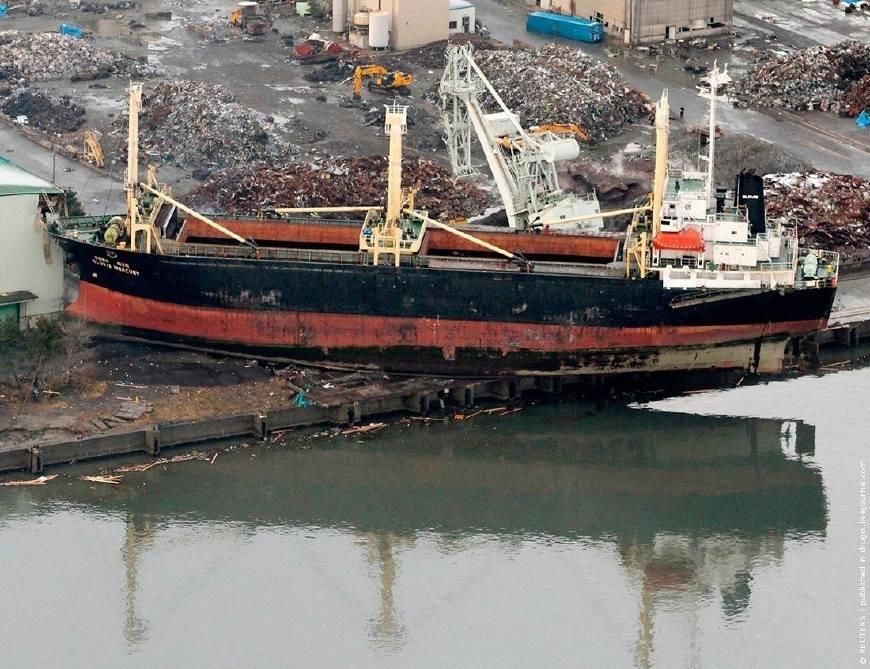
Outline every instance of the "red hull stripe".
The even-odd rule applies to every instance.
[[[446,357],[451,358],[456,349],[490,349],[505,353],[527,351],[540,353],[705,345],[751,340],[761,337],[812,332],[822,327],[822,321],[814,320],[720,326],[650,327],[620,328],[499,322],[489,322],[359,315],[229,309],[180,305],[126,295],[81,280],[78,299],[67,308],[70,313],[94,322],[247,346],[300,347],[331,349],[349,348],[430,347],[443,350]]]

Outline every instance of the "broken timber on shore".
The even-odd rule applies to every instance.
[[[544,376],[540,377],[518,377],[494,380],[419,383],[409,380],[400,382],[384,393],[327,406],[289,407],[275,410],[186,421],[164,422],[133,430],[0,451],[0,473],[19,470],[41,473],[45,467],[108,457],[141,453],[158,456],[162,449],[177,448],[210,441],[251,436],[265,441],[270,435],[296,428],[328,424],[354,426],[364,418],[402,412],[428,414],[431,407],[439,410],[447,405],[471,406],[479,399],[511,400],[528,391],[557,392],[565,385],[582,381],[579,377]]]

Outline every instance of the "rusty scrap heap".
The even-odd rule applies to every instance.
[[[861,112],[870,108],[870,73],[858,80],[851,85],[845,96],[844,101],[846,109],[850,116],[858,116]]]
[[[72,78],[90,79],[108,76],[140,79],[156,76],[161,73],[159,68],[125,54],[108,51],[96,47],[91,41],[55,33],[26,33],[12,30],[0,32],[0,72],[5,73],[5,78],[29,81],[39,81]]]
[[[818,172],[765,175],[764,180],[768,215],[772,217],[782,217],[797,226],[798,233],[803,244],[837,251],[842,254],[844,260],[863,260],[870,257],[870,181],[853,176]]]
[[[192,199],[203,206],[234,213],[251,213],[276,207],[357,206],[383,204],[386,190],[387,158],[380,156],[329,159],[317,163],[289,165],[283,169],[233,170],[211,179],[191,195]],[[419,185],[414,207],[429,211],[430,216],[452,218],[471,216],[482,212],[490,202],[487,194],[472,184],[466,183],[454,184],[451,174],[439,164],[422,158],[406,158],[403,162],[403,185]]]
[[[205,82],[173,81],[159,83],[145,98],[140,118],[140,146],[149,156],[183,168],[192,168],[203,173],[239,165],[274,165],[288,162],[293,149],[277,138],[275,133],[280,130],[273,118],[240,104],[234,95],[221,86]],[[115,123],[119,132],[125,132],[127,120],[125,115]]]
[[[733,94],[738,103],[796,110],[819,109],[836,113],[845,108],[844,98],[852,83],[859,80],[870,71],[870,45],[856,40],[848,40],[833,46],[819,46],[801,50],[781,56],[775,56],[765,52],[760,52],[755,63],[745,75],[733,83]]]
[[[479,51],[475,54],[476,61],[509,108],[519,115],[522,123],[525,127],[547,123],[575,123],[582,127],[593,142],[602,141],[617,134],[627,125],[648,114],[647,101],[641,93],[630,88],[622,76],[612,67],[571,47],[549,44],[538,49],[522,50],[518,49]]]
[[[85,122],[85,108],[69,96],[53,96],[37,90],[21,89],[16,91],[2,102],[0,106],[0,111],[12,118],[26,118],[26,123],[32,127],[54,134],[59,134],[77,131]]]

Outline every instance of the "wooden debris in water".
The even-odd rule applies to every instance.
[[[386,427],[386,423],[379,422],[373,423],[364,426],[360,426],[346,429],[341,431],[341,435],[348,435],[368,433],[377,431]]]
[[[104,475],[102,476],[81,476],[79,480],[90,482],[108,484],[117,485],[121,483],[124,477],[120,475]]]
[[[140,472],[144,472],[156,466],[196,460],[210,461],[210,458],[201,452],[195,452],[186,454],[174,456],[170,458],[162,458],[151,462],[125,466],[113,470],[117,473]]]
[[[35,479],[10,481],[0,483],[0,486],[31,486],[44,485],[48,482],[56,479],[59,475],[50,475],[46,476],[41,476]]]

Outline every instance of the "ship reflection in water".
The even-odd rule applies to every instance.
[[[482,417],[460,423],[392,427],[363,445],[344,438],[309,442],[311,449],[275,448],[222,455],[214,465],[191,463],[129,476],[124,488],[107,490],[79,485],[23,491],[16,509],[0,505],[0,525],[33,502],[50,510],[60,504],[79,513],[124,519],[125,534],[118,553],[125,569],[125,632],[128,651],[160,642],[149,621],[161,615],[139,570],[162,545],[179,542],[178,528],[199,528],[189,536],[233,536],[245,545],[263,535],[300,536],[312,540],[302,546],[330,546],[316,555],[294,548],[275,560],[285,565],[318,564],[305,587],[340,593],[347,608],[365,610],[366,630],[335,628],[336,634],[365,635],[371,652],[401,656],[423,608],[441,605],[453,615],[452,601],[486,575],[487,567],[450,575],[451,585],[431,596],[437,604],[412,596],[427,584],[436,591],[442,582],[432,565],[487,550],[514,555],[531,543],[543,550],[588,547],[616,556],[616,571],[628,606],[624,618],[636,622],[600,644],[631,643],[630,658],[639,667],[653,666],[660,617],[679,615],[689,655],[697,651],[701,605],[716,601],[718,624],[739,625],[753,595],[753,577],[760,570],[781,568],[789,542],[817,542],[826,534],[826,503],[821,476],[812,463],[815,441],[814,427],[797,421],[709,417],[617,408],[596,413],[574,405],[538,406],[506,418]],[[220,547],[210,556],[206,544],[203,570],[244,558],[245,553]],[[541,585],[558,588],[559,573],[538,575]],[[486,610],[465,610],[456,619],[486,615]],[[341,568],[330,564],[339,551],[346,551]],[[310,612],[342,620],[341,611]],[[516,617],[525,615],[522,601],[516,601]],[[402,578],[416,580],[410,594]],[[357,583],[360,564],[367,586]],[[423,547],[438,556],[421,558]],[[598,573],[585,575],[594,584]]]

